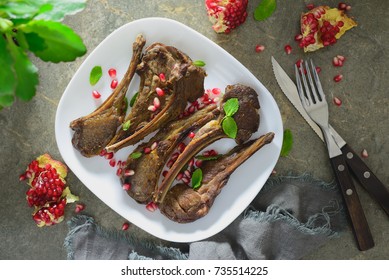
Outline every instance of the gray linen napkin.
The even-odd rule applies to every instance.
[[[286,176],[271,177],[249,207],[230,225],[221,232],[205,240],[186,244],[158,244],[154,241],[140,239],[129,231],[110,230],[103,228],[96,224],[93,218],[83,215],[74,216],[68,223],[70,229],[64,243],[67,250],[69,259],[92,259],[96,260],[123,259],[239,259],[299,259],[313,250],[319,247],[331,238],[336,237],[347,224],[342,206],[341,197],[335,184],[322,182],[313,178],[307,174],[299,176],[290,175]]]

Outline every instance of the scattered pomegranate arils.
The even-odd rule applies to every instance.
[[[361,152],[361,156],[364,158],[368,158],[368,153],[366,149],[363,149]]]
[[[186,144],[182,142],[180,144],[179,142],[178,149],[181,154],[185,149],[186,147]]]
[[[109,164],[111,167],[115,167],[116,165],[116,161],[113,157],[109,162]]]
[[[286,54],[289,54],[287,55],[291,54],[292,50],[292,47],[290,45],[286,45],[284,48]]]
[[[164,73],[160,73],[159,76],[160,81],[162,82],[166,82],[166,78]]]
[[[188,136],[188,137],[193,139],[195,137],[195,133],[194,132],[190,132]]]
[[[116,172],[116,175],[120,177],[122,175],[123,171],[123,169],[122,168],[118,168]],[[119,163],[116,164],[119,165]]]
[[[85,205],[83,204],[76,204],[75,209],[75,213],[78,213],[84,210],[85,209]]]
[[[58,201],[47,203],[44,207],[38,208],[37,207],[37,211],[33,213],[33,219],[36,223],[38,227],[46,226],[50,226],[61,222],[64,218],[64,209],[66,205],[66,198],[64,198]]]
[[[255,50],[257,53],[261,52],[265,50],[265,46],[261,45],[257,44],[259,45],[256,45]]]
[[[114,153],[112,152],[107,153],[107,151],[104,156],[105,158],[105,159],[109,160],[113,158],[114,157]]]
[[[135,173],[135,171],[131,169],[127,169],[126,171],[125,169],[124,175],[127,176],[133,176]]]
[[[127,191],[131,189],[131,184],[129,183],[125,183],[125,185],[124,183],[122,187],[123,189],[123,190]]]
[[[297,34],[297,36],[296,34],[294,38],[295,40],[296,41],[301,41],[303,37],[303,35],[301,34]]]
[[[116,88],[118,84],[118,80],[116,79],[114,79],[112,80],[110,85],[111,89],[115,89]]]
[[[146,206],[146,209],[151,212],[153,212],[157,210],[158,209],[158,205],[153,202],[149,202]]]
[[[334,104],[339,107],[340,106],[342,105],[342,101],[337,97],[334,97],[333,100]]]
[[[321,71],[321,67],[317,66],[315,68],[317,73],[320,73]]]
[[[160,108],[161,103],[160,102],[159,98],[157,97],[155,97],[153,101],[153,104],[156,109]]]
[[[214,31],[218,33],[228,33],[243,23],[244,23],[247,17],[247,10],[248,0],[206,0],[205,4],[209,20],[210,20],[213,26]]]
[[[98,91],[94,90],[93,92],[92,90],[92,94],[93,98],[98,99],[102,96],[101,95]]]
[[[154,112],[158,109],[153,105],[150,105],[148,108],[149,111]]]
[[[341,74],[337,74],[339,75],[334,76],[333,80],[336,82],[340,82],[343,78],[343,75]]]
[[[122,230],[124,231],[128,230],[129,227],[129,223],[128,222],[124,222],[122,226]]]
[[[149,154],[151,151],[152,150],[148,147],[144,147],[143,150],[144,154]]]
[[[112,68],[111,67],[108,71],[109,76],[113,79],[115,79],[117,74],[117,73],[116,69]]]
[[[219,88],[214,88],[213,87],[212,92],[214,95],[219,95],[221,93],[221,89]]]
[[[338,56],[336,56],[334,57],[332,62],[335,67],[339,67],[343,66],[343,62],[344,60],[339,59]]]
[[[152,149],[150,150],[155,150],[157,148],[158,144],[158,142],[153,142],[153,143],[150,148]]]
[[[157,95],[161,97],[165,95],[164,91],[160,88],[158,87],[154,90],[156,90]]]
[[[351,10],[351,6],[343,2],[340,2],[338,5],[338,9],[340,10],[347,11]]]
[[[307,3],[306,8],[309,10],[311,10],[316,6],[312,3],[308,4]]]

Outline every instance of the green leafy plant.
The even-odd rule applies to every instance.
[[[276,9],[277,5],[276,4],[276,0],[261,0],[259,4],[256,8],[254,12],[254,16],[255,20],[261,21],[266,19],[272,15]]]
[[[237,134],[238,128],[236,123],[233,117],[232,116],[238,111],[239,107],[239,102],[237,98],[229,98],[225,103],[223,107],[224,113],[225,111],[225,116],[222,120],[222,128],[225,134],[231,138],[235,139]]]
[[[26,101],[31,100],[36,92],[36,87],[39,82],[38,69],[31,61],[28,56],[30,52],[45,62],[53,62],[55,63],[72,61],[86,53],[86,48],[81,38],[68,26],[60,22],[64,19],[65,15],[72,15],[84,9],[86,0],[70,0],[66,1],[54,0],[0,0],[0,77],[0,109],[7,107],[12,105],[16,98]]]

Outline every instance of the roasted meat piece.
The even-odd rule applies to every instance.
[[[146,143],[139,145],[128,158],[123,172],[121,178],[122,184],[129,184],[128,194],[139,203],[146,203],[150,201],[157,185],[162,170],[166,162],[176,148],[187,136],[191,131],[196,130],[210,120],[215,118],[220,113],[215,104],[204,107],[192,115],[169,123],[160,129],[157,134]],[[147,149],[147,153],[143,152]]]
[[[137,72],[141,79],[138,96],[135,102],[134,106],[124,122],[130,121],[131,125],[128,130],[119,130],[117,134],[106,147],[106,151],[116,151],[126,146],[135,144],[170,121],[177,119],[184,110],[188,102],[192,102],[204,94],[204,79],[206,75],[205,71],[201,68],[194,65],[190,57],[174,47],[165,45],[160,43],[154,43],[146,49],[142,61],[137,68]]]
[[[231,98],[237,98],[239,102],[239,109],[233,116],[238,128],[238,131],[235,140],[237,144],[243,143],[249,139],[253,133],[257,132],[259,125],[260,117],[259,113],[260,105],[258,100],[258,96],[255,90],[250,87],[239,84],[227,86],[220,105],[220,110],[221,112],[218,118],[210,121],[202,127],[200,129],[192,140],[187,146],[183,153],[178,158],[171,168],[163,181],[154,194],[154,202],[158,203],[162,203],[166,194],[179,172],[188,161],[205,147],[222,138],[226,138],[228,137],[223,130],[221,124],[225,116],[223,108],[224,104]]]
[[[91,157],[99,154],[111,140],[117,132],[117,128],[121,125],[126,113],[126,107],[125,96],[131,81],[135,73],[137,65],[140,63],[141,59],[142,50],[145,44],[145,40],[142,35],[138,35],[133,45],[133,52],[130,64],[122,80],[110,96],[95,111],[90,114],[72,121],[69,126],[74,132],[72,139],[73,146],[85,157]]]
[[[251,140],[241,145],[237,146],[228,153],[217,159],[212,161],[208,161],[204,162],[201,168],[203,173],[202,185],[196,190],[186,184],[180,183],[174,186],[168,191],[164,200],[159,206],[161,213],[172,220],[181,223],[187,223],[192,222],[206,215],[209,211],[215,199],[227,183],[231,175],[241,164],[262,147],[272,141],[274,137],[274,133],[270,132],[255,140]]]

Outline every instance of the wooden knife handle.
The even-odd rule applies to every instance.
[[[374,247],[374,242],[361,204],[355,187],[347,166],[346,161],[343,155],[339,155],[330,159],[332,166],[336,176],[337,181],[341,189],[341,192],[347,207],[348,213],[351,220],[352,226],[357,242],[359,250],[363,251]]]
[[[364,188],[380,205],[389,217],[389,193],[388,189],[375,175],[358,155],[346,143],[341,149],[346,158],[346,161],[349,166],[351,171],[355,176]]]

